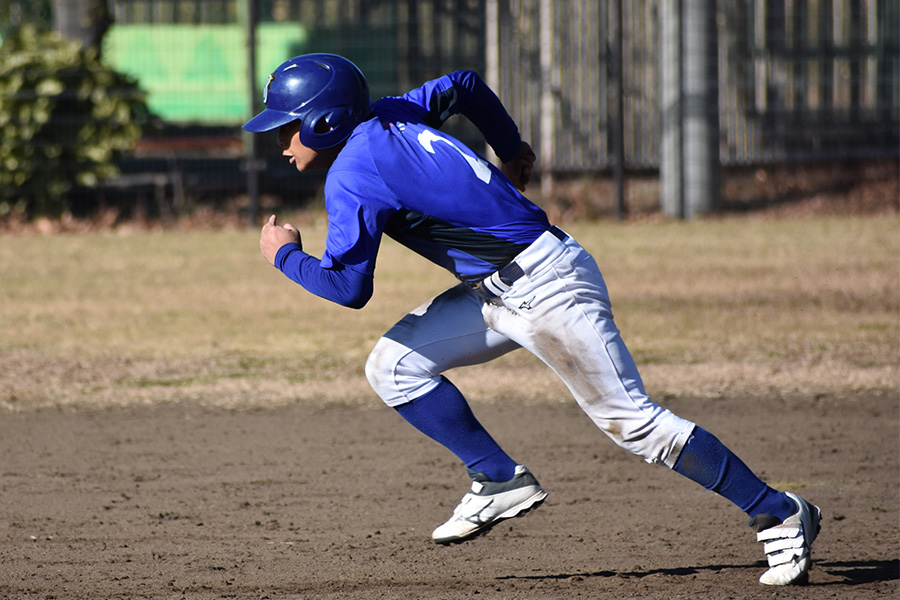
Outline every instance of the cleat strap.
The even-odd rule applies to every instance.
[[[803,553],[796,550],[788,551],[777,553],[767,555],[768,565],[772,567],[793,562],[796,559],[802,558]]]
[[[804,546],[804,542],[802,538],[793,538],[789,539],[785,539],[768,542],[764,545],[764,550],[766,554],[774,553],[793,548],[801,548]]]
[[[802,537],[802,530],[798,527],[788,527],[778,526],[758,532],[757,535],[757,541],[765,541],[786,538],[795,538],[799,536]]]

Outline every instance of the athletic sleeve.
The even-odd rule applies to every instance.
[[[373,276],[377,257],[386,221],[397,208],[396,203],[391,203],[393,196],[370,163],[367,152],[360,151],[358,142],[366,138],[361,134],[354,139],[353,146],[348,145],[331,168],[325,182],[325,206],[329,222],[325,250],[322,256],[322,266],[329,269],[338,265],[350,270]]]
[[[516,124],[499,99],[476,72],[462,69],[426,83],[420,87],[407,93],[401,98],[407,102],[407,109],[415,113],[426,125],[438,129],[452,115],[461,114],[470,120],[479,130],[501,160],[507,161],[515,157],[521,146],[521,137]]]
[[[345,268],[336,262],[329,268],[323,267],[320,260],[302,251],[300,244],[289,243],[282,246],[278,251],[275,258],[275,266],[290,279],[299,284],[311,293],[346,307],[358,309],[366,305],[373,292],[373,276]]]

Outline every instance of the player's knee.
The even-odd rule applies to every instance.
[[[431,372],[429,362],[419,355],[396,341],[383,337],[375,345],[366,362],[365,373],[372,388],[387,405],[392,406],[403,404],[425,393],[435,385],[436,374]]]
[[[365,367],[365,373],[370,385],[373,389],[381,398],[387,402],[386,396],[391,396],[394,391],[392,383],[393,379],[393,366],[397,361],[392,352],[389,344],[385,343],[385,338],[382,338],[375,346],[369,355]]]
[[[610,435],[617,444],[624,449],[640,457],[648,463],[662,465],[673,468],[693,428],[694,424],[675,415],[669,411],[665,410],[658,414],[653,420],[643,424],[639,429],[629,432],[630,435],[620,436]]]

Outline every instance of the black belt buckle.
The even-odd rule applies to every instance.
[[[480,297],[483,301],[489,301],[500,296],[484,283],[496,275],[502,284],[506,286],[507,290],[519,279],[525,274],[523,269],[514,261],[512,261],[494,273],[483,279],[469,284],[474,293]],[[562,230],[556,226],[552,226],[547,230],[561,241],[565,241],[569,236]],[[491,285],[498,287],[496,281],[492,281]]]
[[[514,283],[524,275],[524,270],[514,261],[512,261],[487,277],[470,285],[471,289],[481,298],[486,301],[496,298],[510,289]]]
[[[497,297],[489,289],[484,286],[483,280],[480,280],[473,283],[469,284],[472,290],[479,298],[485,302],[488,302]]]
[[[497,275],[501,282],[508,286],[512,286],[512,284],[524,275],[524,270],[514,261],[512,261],[500,269],[497,273]]]

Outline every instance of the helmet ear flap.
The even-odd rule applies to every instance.
[[[325,114],[317,115],[309,115],[306,121],[308,125],[301,128],[301,142],[308,147],[318,149],[331,146],[343,140],[336,139],[342,127],[349,123],[353,123],[354,116],[352,107],[346,106],[339,106],[328,109]]]
[[[322,118],[319,123],[324,122],[329,128],[335,128],[348,119],[350,111],[345,107],[336,107]],[[318,132],[319,124],[317,123],[316,128]]]

